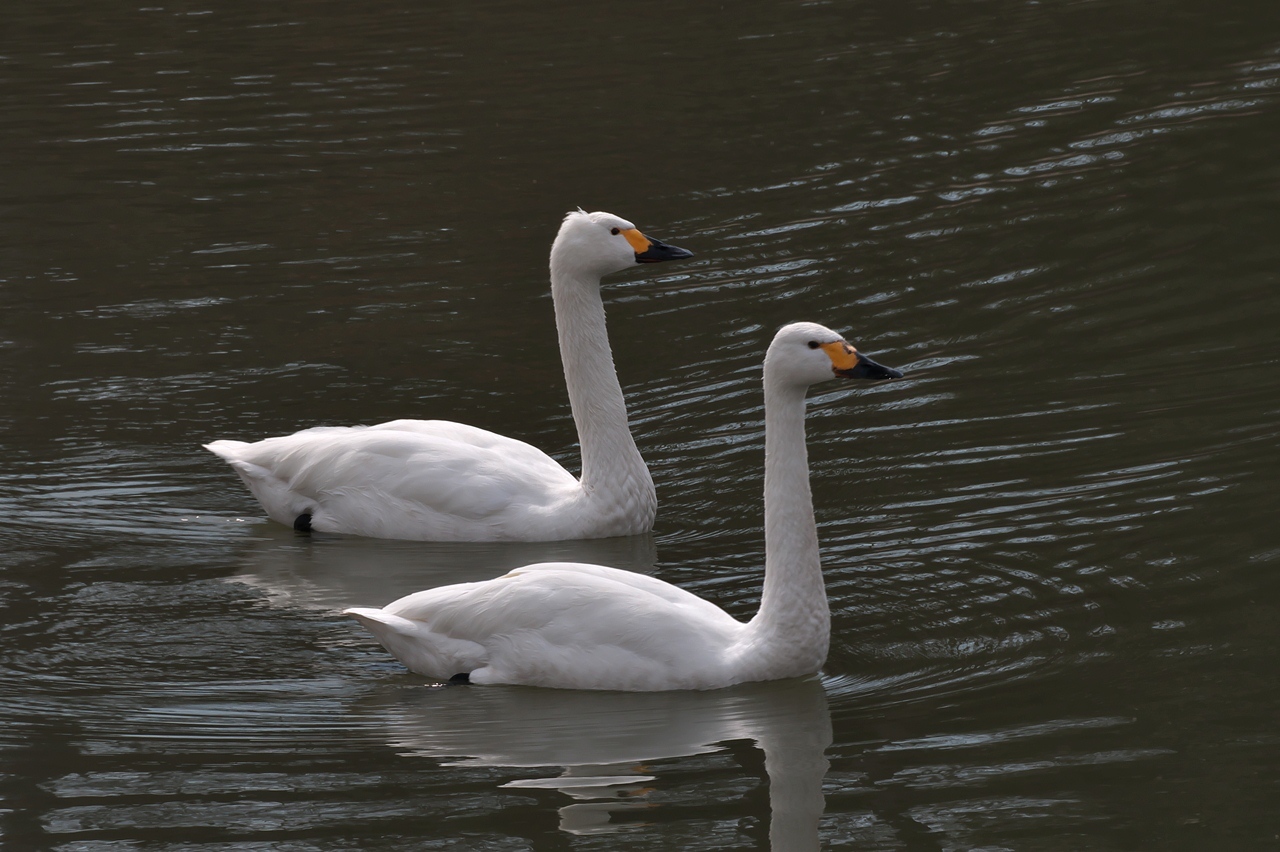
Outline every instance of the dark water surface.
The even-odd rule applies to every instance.
[[[0,69],[0,838],[20,850],[747,849],[774,849],[993,850],[1275,849],[1280,843],[1280,499],[1280,349],[1280,8],[1274,3],[998,2],[650,4],[190,3],[49,2],[6,7]],[[598,561],[655,574],[749,616],[762,580],[760,358],[775,327],[796,318],[824,322],[909,378],[869,389],[814,388],[809,417],[810,458],[835,626],[824,677],[696,694],[616,695],[516,689],[433,688],[405,671],[339,609],[552,557]],[[612,338],[638,441],[659,486],[658,528],[642,539],[496,547],[305,537],[268,522],[229,469],[199,446],[213,438],[254,439],[310,426],[445,416],[524,438],[573,465],[575,451],[546,282],[546,252],[564,210],[607,209],[698,254],[693,261],[623,274],[605,291]]]

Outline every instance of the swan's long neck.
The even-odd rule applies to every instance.
[[[609,343],[599,279],[565,271],[552,260],[551,280],[558,335],[572,413],[578,430],[582,461],[582,484],[591,501],[604,512],[625,512],[643,516],[647,507],[647,520],[634,531],[639,533],[650,529],[656,504],[652,479],[630,432],[624,397],[618,380]]]
[[[765,404],[765,467],[764,500],[766,560],[761,607],[749,626],[758,663],[780,670],[774,676],[802,675],[816,672],[826,657],[829,639],[830,619],[819,555],[819,547],[810,486],[805,435],[805,387],[771,381],[766,367],[764,386]]]

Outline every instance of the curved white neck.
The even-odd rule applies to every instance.
[[[825,660],[829,641],[830,617],[819,555],[819,547],[810,488],[805,433],[805,387],[772,384],[766,368],[764,383],[765,409],[765,575],[760,610],[748,625],[762,665],[787,670],[795,666],[797,675],[815,672]]]
[[[552,259],[551,284],[561,354],[572,413],[578,431],[582,463],[581,484],[593,500],[622,503],[640,497],[654,503],[652,479],[630,432],[625,402],[612,357],[598,278],[564,272]]]

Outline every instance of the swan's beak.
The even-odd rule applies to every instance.
[[[621,232],[635,252],[636,263],[649,263],[688,258],[693,256],[692,252],[645,236],[636,229],[628,229]]]
[[[849,370],[836,370],[837,375],[849,378],[876,380],[903,378],[904,373],[899,370],[882,365],[858,353],[856,366]]]
[[[904,374],[899,370],[881,365],[858,352],[854,347],[842,340],[826,344],[821,347],[831,359],[834,375],[846,378],[876,380],[901,378]]]

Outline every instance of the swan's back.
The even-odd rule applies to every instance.
[[[384,537],[422,539],[461,537],[479,541],[510,537],[503,524],[543,524],[579,492],[578,481],[548,455],[526,443],[477,428],[448,421],[399,420],[368,427],[315,427],[290,435],[253,442],[215,441],[206,447],[230,463],[274,519],[290,525],[299,514],[309,513],[311,528]]]
[[[543,563],[522,567],[491,581],[455,585],[415,593],[390,604],[380,611],[353,610],[390,650],[401,640],[384,634],[413,630],[419,637],[429,634],[435,642],[461,648],[483,646],[486,652],[485,665],[468,673],[474,683],[513,683],[571,688],[636,690],[710,688],[732,683],[732,657],[746,627],[713,604],[657,578],[602,566],[577,563]],[[443,680],[464,672],[416,669],[421,673]],[[438,663],[447,667],[468,664],[470,658]],[[372,624],[369,612],[392,617]]]

